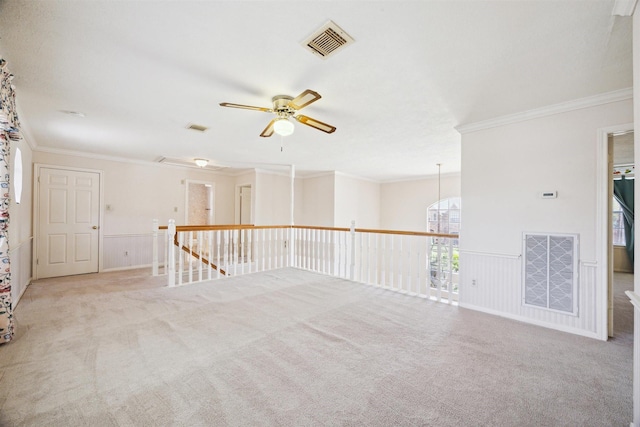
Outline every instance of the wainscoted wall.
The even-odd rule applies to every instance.
[[[146,234],[137,234],[107,235],[103,236],[103,271],[118,270],[146,267],[152,265],[153,257],[153,233]],[[159,232],[159,254],[158,254],[160,265],[163,265],[165,257],[165,235]]]
[[[17,245],[13,245],[10,251],[11,266],[12,284],[11,294],[12,296],[13,306],[14,310],[32,278],[32,256],[33,238],[30,238]]]
[[[523,305],[522,260],[521,255],[495,254],[460,251],[461,277],[462,284],[459,299],[460,306],[560,330],[599,339],[598,322],[599,308],[597,304],[597,266],[593,263],[581,262],[579,267],[578,298],[579,305],[577,316],[532,307]]]

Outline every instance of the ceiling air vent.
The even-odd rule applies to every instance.
[[[315,32],[302,43],[305,48],[321,58],[325,59],[334,54],[341,49],[353,43],[354,39],[345,32],[336,24],[332,21],[329,21]]]
[[[208,128],[208,127],[201,125],[190,123],[185,127],[188,129],[189,129],[201,132],[205,132]]]
[[[225,166],[220,166],[210,163],[202,168],[197,166],[194,162],[194,159],[189,159],[171,158],[162,156],[155,159],[156,162],[174,166],[180,166],[193,168],[204,169],[211,171],[219,171],[228,168]]]

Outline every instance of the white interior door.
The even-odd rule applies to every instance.
[[[98,272],[99,242],[100,186],[100,174],[96,172],[87,172],[43,167],[39,169],[38,184],[38,225],[36,267],[38,278],[53,277]]]

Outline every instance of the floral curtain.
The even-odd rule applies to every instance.
[[[19,124],[15,102],[15,92],[14,87],[11,83],[13,76],[7,69],[5,60],[0,57],[0,343],[8,342],[13,338],[14,330],[11,291],[11,281],[8,234],[9,220],[10,158],[10,142],[20,140]]]

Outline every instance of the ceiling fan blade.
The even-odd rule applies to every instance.
[[[260,107],[244,105],[240,104],[228,103],[224,102],[226,103],[221,103],[218,105],[225,107],[244,109],[260,111],[265,112],[273,112],[273,110],[269,108]]]
[[[273,119],[262,132],[260,135],[262,137],[270,137],[272,136],[274,132],[274,128],[273,126],[276,120],[277,119]]]
[[[322,131],[328,133],[333,133],[336,129],[336,127],[309,117],[302,115],[298,115],[293,117],[301,123]]]
[[[294,109],[297,110],[301,109],[318,100],[321,98],[320,94],[314,91],[307,89],[299,95],[290,101],[288,105]]]

